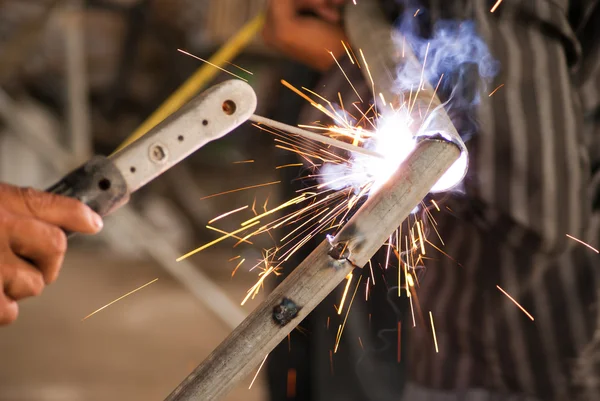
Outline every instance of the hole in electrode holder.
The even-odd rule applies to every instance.
[[[207,126],[209,124],[208,120],[204,119],[202,122],[203,127],[204,126]]]
[[[149,155],[151,160],[154,162],[161,163],[167,160],[167,152],[166,148],[159,144],[158,144],[151,146]]]
[[[136,169],[133,165],[131,168],[130,166],[130,171],[131,173],[135,173],[136,171]]]
[[[183,142],[184,140],[184,136],[180,135],[179,135],[177,139],[179,140],[177,141]]]
[[[223,102],[222,107],[222,108],[225,113],[225,114],[230,115],[234,114],[236,110],[236,103],[231,100],[227,100]]]
[[[103,179],[102,179],[98,182],[98,186],[100,190],[105,191],[109,190],[111,187],[111,181],[105,178]]]

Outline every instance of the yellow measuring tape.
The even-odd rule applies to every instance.
[[[220,72],[218,69],[208,64],[204,64],[171,95],[167,98],[155,112],[151,115],[119,146],[115,152],[118,152],[141,137],[181,107],[193,97],[209,82]],[[263,26],[265,18],[264,14],[259,14],[245,25],[216,52],[208,61],[222,68],[229,61],[233,60],[240,52],[244,50],[255,36],[259,33]]]

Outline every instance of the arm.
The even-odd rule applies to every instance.
[[[0,325],[8,324],[16,320],[18,313],[18,301],[27,297],[40,295],[45,286],[57,279],[67,247],[67,239],[63,230],[88,234],[97,233],[102,227],[102,219],[88,207],[76,200],[42,192],[27,188],[20,188],[0,183]]]

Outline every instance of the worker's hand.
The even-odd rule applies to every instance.
[[[320,71],[326,71],[335,63],[329,51],[337,58],[345,52],[341,41],[345,39],[344,31],[340,23],[340,8],[347,0],[269,0],[267,18],[263,32],[264,42],[275,48],[287,56]],[[314,13],[317,17],[302,15],[307,11]]]
[[[17,318],[18,310],[17,301],[27,297],[39,295],[45,287],[57,278],[67,247],[67,238],[62,229],[74,232],[89,234],[97,233],[102,227],[102,219],[88,207],[77,200],[30,189],[16,187],[0,183],[0,325],[11,323]]]

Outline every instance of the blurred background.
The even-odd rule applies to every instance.
[[[260,300],[261,295],[241,308],[240,302],[257,279],[257,272],[242,268],[232,277],[238,257],[259,261],[266,243],[232,248],[233,241],[221,243],[177,265],[174,261],[178,256],[221,235],[204,228],[209,220],[220,214],[252,202],[275,202],[284,195],[285,186],[273,186],[202,200],[205,195],[280,179],[284,184],[300,174],[292,169],[275,170],[275,166],[296,161],[291,155],[276,150],[270,136],[247,124],[222,140],[210,144],[135,195],[129,205],[108,218],[101,236],[72,239],[62,275],[41,297],[23,302],[18,322],[0,331],[0,401],[161,400],[205,357]],[[176,51],[180,48],[207,59],[263,8],[265,0],[0,0],[0,181],[44,189],[94,154],[109,154],[203,63]],[[259,113],[293,124],[302,100],[290,93],[278,83],[283,78],[308,87],[315,78],[312,72],[270,53],[261,42],[260,35],[233,61],[254,74],[246,76],[258,95]],[[265,380],[260,374],[250,390],[251,376],[228,396],[228,400],[266,400]],[[158,277],[157,281],[82,322],[87,314]],[[233,229],[240,220],[223,220],[222,229]],[[231,78],[222,72],[210,84]]]

